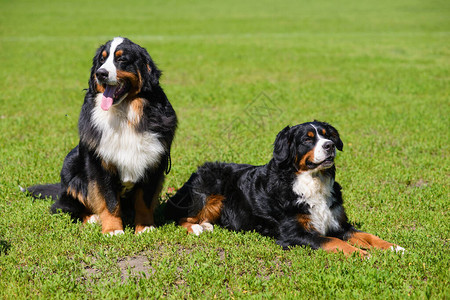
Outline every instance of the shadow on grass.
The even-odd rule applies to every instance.
[[[8,241],[2,240],[0,240],[0,255],[3,254],[7,255],[9,250],[10,250],[11,246],[11,245]]]

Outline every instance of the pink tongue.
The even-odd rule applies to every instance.
[[[102,97],[101,108],[106,111],[112,106],[113,100],[113,95],[116,88],[116,86],[106,85],[106,87]]]

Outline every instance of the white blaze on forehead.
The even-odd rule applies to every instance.
[[[112,85],[116,85],[117,83],[117,72],[116,68],[114,64],[114,56],[116,48],[125,40],[121,37],[117,37],[112,40],[109,51],[109,55],[105,62],[99,69],[103,68],[107,70],[108,71],[108,75],[107,84]]]
[[[324,138],[319,134],[318,130],[315,126],[311,124],[311,126],[315,129],[318,139],[314,151],[314,158],[313,163],[320,163],[325,160],[328,156],[328,155],[323,146],[326,142],[330,142],[331,140]]]

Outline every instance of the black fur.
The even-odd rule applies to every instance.
[[[109,53],[111,46],[112,40],[99,47],[93,59],[89,84],[81,111],[78,124],[80,140],[78,145],[66,156],[61,172],[61,183],[54,185],[41,185],[30,187],[26,189],[35,197],[52,197],[55,201],[51,208],[53,214],[60,211],[70,213],[74,219],[81,219],[92,214],[102,213],[94,206],[100,206],[95,201],[101,198],[105,199],[108,212],[114,215],[119,204],[124,207],[134,201],[139,190],[143,191],[143,200],[148,207],[152,207],[152,202],[158,195],[164,177],[164,173],[170,162],[170,150],[177,123],[176,115],[163,90],[159,84],[159,80],[161,73],[145,49],[127,39],[117,46],[115,53]],[[156,162],[146,165],[145,173],[134,182],[126,183],[122,182],[119,167],[110,161],[99,152],[99,146],[103,136],[107,133],[95,126],[93,118],[93,111],[99,104],[97,99],[104,91],[107,82],[97,79],[96,73],[106,60],[103,54],[114,55],[114,65],[117,71],[123,71],[136,77],[132,80],[116,77],[120,81],[124,82],[128,90],[128,96],[122,100],[114,98],[113,107],[106,112],[112,122],[126,122],[127,115],[118,113],[119,108],[123,111],[128,111],[133,103],[137,103],[136,108],[141,117],[135,122],[129,121],[128,125],[137,135],[146,134],[157,134],[157,140],[164,147],[165,153],[155,158]],[[96,187],[94,196],[91,188],[94,183]],[[120,50],[122,56],[115,55]],[[109,230],[104,228],[104,232]]]
[[[334,181],[335,175],[335,169],[334,164],[326,167],[307,161],[301,166],[300,159],[316,147],[318,139],[317,134],[312,138],[308,136],[308,132],[315,132],[313,124],[320,132],[324,131],[323,137],[332,141],[334,147],[342,151],[343,144],[336,129],[327,123],[315,121],[291,127],[286,127],[278,133],[274,145],[273,158],[264,166],[256,166],[241,164],[210,162],[204,164],[196,171],[179,191],[167,203],[165,213],[166,218],[178,221],[184,218],[197,216],[212,195],[220,195],[224,198],[220,216],[215,222],[208,220],[198,220],[214,223],[235,231],[250,231],[254,230],[264,235],[275,238],[278,244],[286,248],[297,245],[307,245],[314,249],[320,248],[329,241],[329,237],[334,237],[345,240],[356,230],[349,223],[343,207],[343,203],[340,185]],[[307,227],[298,220],[299,216],[311,216],[309,202],[299,202],[300,195],[294,192],[293,185],[300,172],[309,172],[314,176],[322,176],[324,181],[329,180],[331,194],[328,200],[330,210],[340,226],[327,229],[326,233],[319,233],[313,228]],[[333,161],[335,154],[330,154],[329,160]]]

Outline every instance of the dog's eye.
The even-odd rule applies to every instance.
[[[105,61],[105,59],[102,55],[99,60],[99,61],[102,65]]]
[[[122,56],[121,56],[117,58],[117,62],[126,62],[127,61],[126,57]]]
[[[313,139],[315,138],[307,136],[303,138],[302,141],[304,143],[311,143],[315,140]]]

